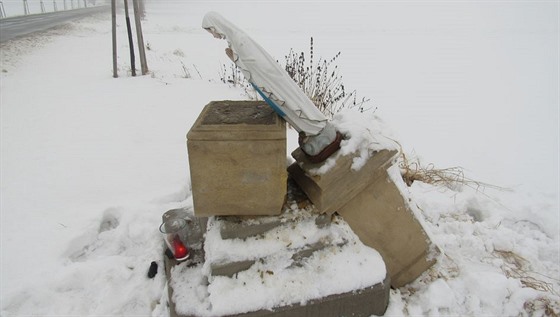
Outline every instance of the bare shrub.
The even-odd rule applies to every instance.
[[[329,60],[319,59],[316,64],[313,63],[314,55],[314,51],[313,38],[311,37],[310,44],[309,63],[306,62],[306,58],[304,52],[295,52],[292,48],[285,58],[286,62],[285,69],[291,77],[311,100],[319,110],[324,113],[327,117],[331,117],[336,113],[345,108],[352,108],[357,107],[362,112],[366,110],[365,105],[371,100],[364,97],[360,99],[357,98],[356,90],[347,92],[342,80],[338,67],[334,62],[340,57],[341,51]]]
[[[243,75],[241,71],[236,65],[232,63],[229,67],[224,64],[220,65],[220,74],[219,72],[220,79],[223,83],[230,84],[236,87],[245,87],[249,84]]]
[[[229,67],[224,64],[221,65],[219,75],[221,83],[232,85],[233,87],[237,87],[242,88],[246,96],[251,100],[260,100],[256,92],[244,76],[242,72],[237,65],[233,63],[229,65]]]

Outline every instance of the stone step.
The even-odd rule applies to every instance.
[[[246,260],[244,261],[240,261],[224,263],[214,264],[211,265],[211,276],[223,276],[232,277],[236,274],[243,271],[248,270],[251,266],[255,264],[256,260]]]
[[[231,216],[229,217],[219,217],[221,223],[220,232],[222,239],[242,239],[263,234],[268,231],[283,224],[281,217],[257,217],[243,218],[235,216]]]
[[[369,287],[353,291],[340,294],[334,294],[321,298],[312,300],[303,305],[292,305],[277,307],[271,310],[260,310],[240,314],[226,315],[223,317],[291,317],[295,316],[310,317],[333,317],[348,316],[361,317],[380,316],[384,315],[388,305],[390,296],[390,278],[388,274],[384,281]],[[168,287],[169,305],[169,313],[170,317],[195,317],[197,316],[178,314],[176,309],[176,305],[173,300],[174,296],[174,292],[172,287]],[[168,286],[170,283],[171,269],[177,264],[176,260],[165,257],[165,269],[168,282]]]
[[[348,316],[359,317],[382,316],[385,312],[389,301],[390,293],[390,279],[388,276],[383,282],[367,288],[345,293],[332,295],[319,299],[310,301],[304,305],[294,305],[279,307],[272,310],[263,310],[241,314],[233,315],[229,315],[232,317],[292,317],[296,316],[307,317],[335,317]]]
[[[247,270],[258,261],[267,261],[263,258],[258,259],[220,263],[211,263],[211,276],[225,276],[232,277],[238,273]],[[319,242],[309,245],[295,251],[291,259],[293,262],[289,268],[296,266],[302,267],[306,258],[308,258],[312,256],[314,252],[324,249],[334,245],[320,241]],[[346,242],[335,245],[339,247],[345,245]]]

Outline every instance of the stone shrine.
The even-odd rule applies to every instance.
[[[370,154],[361,168],[354,170],[351,165],[357,154],[342,155],[337,152],[327,160],[334,166],[321,173],[317,173],[327,161],[317,164],[311,163],[299,148],[292,152],[295,163],[286,167],[286,125],[264,101],[213,101],[205,107],[187,135],[187,144],[192,185],[193,208],[170,210],[163,215],[164,222],[174,217],[188,219],[191,257],[179,263],[172,255],[165,258],[171,316],[186,317],[199,315],[240,316],[358,316],[384,315],[388,304],[390,286],[397,288],[411,282],[433,265],[439,252],[432,243],[415,215],[402,189],[402,179],[392,177],[390,172],[399,153],[392,149],[383,149]],[[301,274],[313,280],[301,285],[302,290],[319,291],[305,300],[282,301],[263,309],[248,296],[241,296],[249,309],[243,312],[226,309],[227,298],[236,294],[261,294],[266,291],[274,293],[275,289],[257,289],[271,283],[277,288],[294,287],[281,282],[294,283]],[[347,259],[357,285],[361,286],[331,293],[319,292],[325,285],[336,285],[341,280],[321,276],[334,262]],[[353,258],[373,266],[352,267]],[[219,284],[232,285],[221,293]],[[362,280],[376,281],[366,285],[359,284]],[[196,283],[185,278],[194,277]]]

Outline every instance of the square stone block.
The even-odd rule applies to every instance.
[[[309,199],[314,205],[320,213],[326,213],[331,214],[337,211],[349,201],[364,190],[370,184],[372,175],[379,169],[386,169],[391,165],[397,154],[397,150],[383,150],[375,153],[361,169],[355,171],[351,168],[355,155],[348,155],[338,157],[335,165],[326,173],[319,175],[313,175],[312,170],[320,168],[325,162],[316,164],[309,162],[302,150],[298,148],[291,154],[297,161],[289,167],[288,171],[292,177],[307,195]]]
[[[286,130],[284,121],[263,101],[213,101],[205,107],[187,135],[187,143],[195,216],[234,215],[275,215],[281,212],[285,197],[287,184],[286,159]]]

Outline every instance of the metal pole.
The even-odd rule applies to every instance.
[[[63,4],[64,6],[64,10],[67,10],[67,4],[66,0],[64,0]]]
[[[132,33],[129,15],[128,6],[128,0],[124,0],[125,17],[127,28],[127,29],[129,44],[130,53],[131,67],[132,76],[136,76],[135,63],[134,46],[132,37]]]
[[[5,18],[6,16],[5,9],[4,11],[4,6],[2,1],[0,1],[0,18]]]
[[[118,77],[117,64],[117,47],[116,26],[116,0],[111,0],[111,4],[112,24],[112,39],[113,61],[113,77],[116,78]]]
[[[148,72],[148,68],[146,59],[144,43],[142,30],[141,23],[138,0],[132,0],[133,2],[134,15],[135,21],[137,38],[139,49],[142,75],[146,75]]]
[[[56,0],[53,0],[53,9],[55,12],[58,11],[57,6]]]
[[[27,1],[28,0],[23,0],[24,10],[24,14],[27,15],[31,12],[29,12],[29,7]]]
[[[140,0],[139,5],[140,11],[140,15],[143,19],[145,16],[145,5],[144,0]]]

